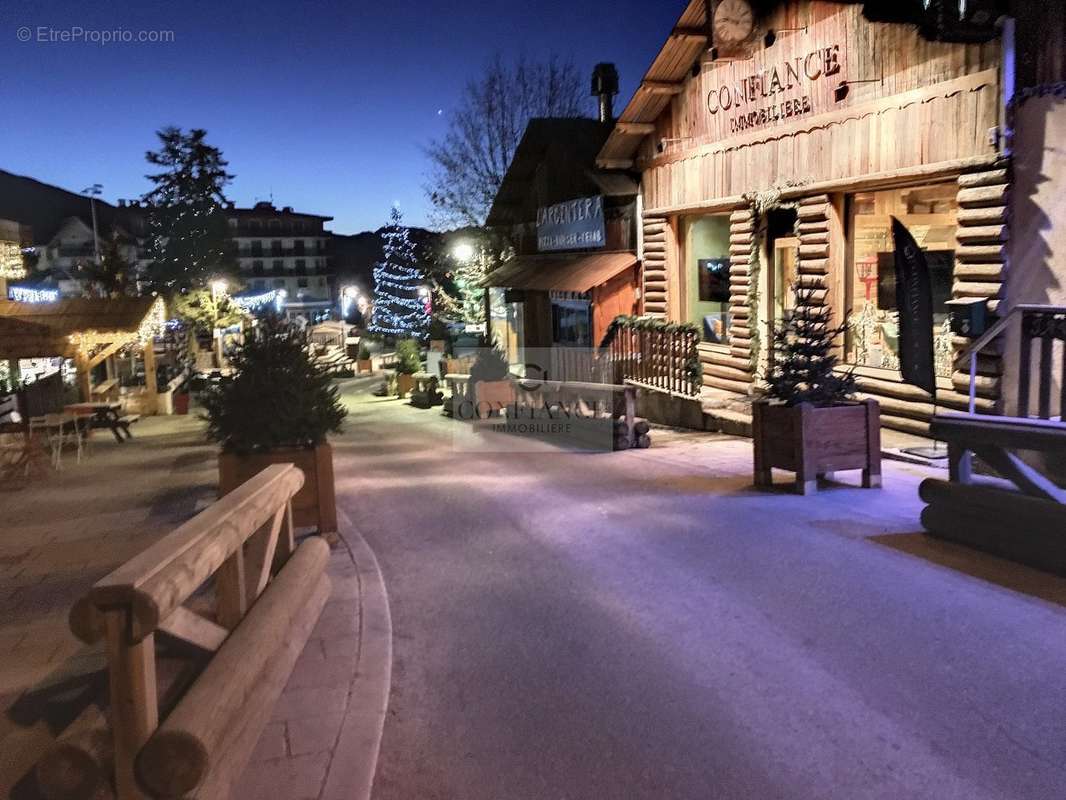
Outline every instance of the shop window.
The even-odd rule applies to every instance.
[[[848,234],[851,246],[848,285],[851,306],[848,323],[847,357],[850,364],[898,370],[898,309],[896,303],[896,279],[891,217],[895,216],[909,230],[924,253],[931,276],[934,323],[930,334],[934,339],[938,374],[950,375],[951,333],[948,327],[946,302],[951,297],[957,217],[956,184],[946,183],[937,185],[859,193],[850,197],[848,207]]]
[[[581,346],[586,347],[591,345],[591,324],[589,302],[580,300],[553,301],[552,308],[553,343],[569,346]]]
[[[682,220],[683,242],[681,287],[684,300],[686,320],[696,325],[701,331],[703,341],[724,344],[728,342],[729,314],[729,215],[714,215],[686,218]]]

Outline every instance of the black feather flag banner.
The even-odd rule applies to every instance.
[[[899,316],[899,358],[902,377],[908,383],[920,387],[935,397],[935,382],[932,297],[931,280],[928,265],[922,250],[905,226],[893,215],[892,224],[896,277],[896,299]]]

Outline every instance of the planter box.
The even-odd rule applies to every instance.
[[[357,359],[357,370],[361,373],[368,373],[373,371],[373,363],[372,359]]]
[[[879,405],[873,400],[820,408],[805,403],[791,407],[762,400],[753,403],[754,477],[756,486],[772,486],[771,469],[776,468],[794,471],[796,489],[801,495],[816,491],[818,476],[829,476],[836,471],[862,469],[862,485],[868,488],[881,486]]]
[[[396,378],[397,396],[402,398],[409,394],[415,387],[416,383],[415,379],[412,374],[401,373],[397,373]]]
[[[327,443],[313,448],[284,448],[264,453],[249,454],[219,453],[219,497],[224,496],[270,465],[280,463],[293,463],[304,472],[304,484],[292,500],[294,526],[316,526],[320,534],[328,534],[337,532],[337,518],[331,446]]]
[[[490,381],[480,381],[475,384],[476,412],[478,418],[485,419],[515,402],[516,394],[513,382],[509,379]]]

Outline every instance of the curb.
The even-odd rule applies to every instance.
[[[320,796],[321,800],[369,800],[374,780],[391,686],[392,652],[392,630],[388,596],[376,557],[345,511],[338,507],[339,537],[356,567],[360,588],[359,653],[356,679],[352,685],[346,714],[341,727],[324,788]]]

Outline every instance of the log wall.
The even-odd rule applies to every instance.
[[[841,180],[996,154],[988,132],[1000,124],[999,41],[973,45],[922,40],[913,26],[868,22],[861,16],[861,5],[811,1],[782,4],[759,28],[807,28],[780,37],[772,48],[757,45],[751,60],[705,63],[696,77],[690,77],[655,124],[655,132],[644,139],[636,159],[643,172],[644,209],[659,214],[777,187]],[[823,47],[839,47],[840,73],[804,84],[801,89],[812,102],[813,112],[732,133],[724,113],[709,114],[707,94],[717,87],[739,84],[748,76],[772,69]],[[837,101],[834,91],[841,81],[850,81],[846,98]],[[795,93],[778,96],[790,100]]]
[[[662,318],[667,316],[668,275],[667,273],[668,221],[666,217],[645,215],[643,222],[643,285],[642,289],[644,313],[650,316]]]

